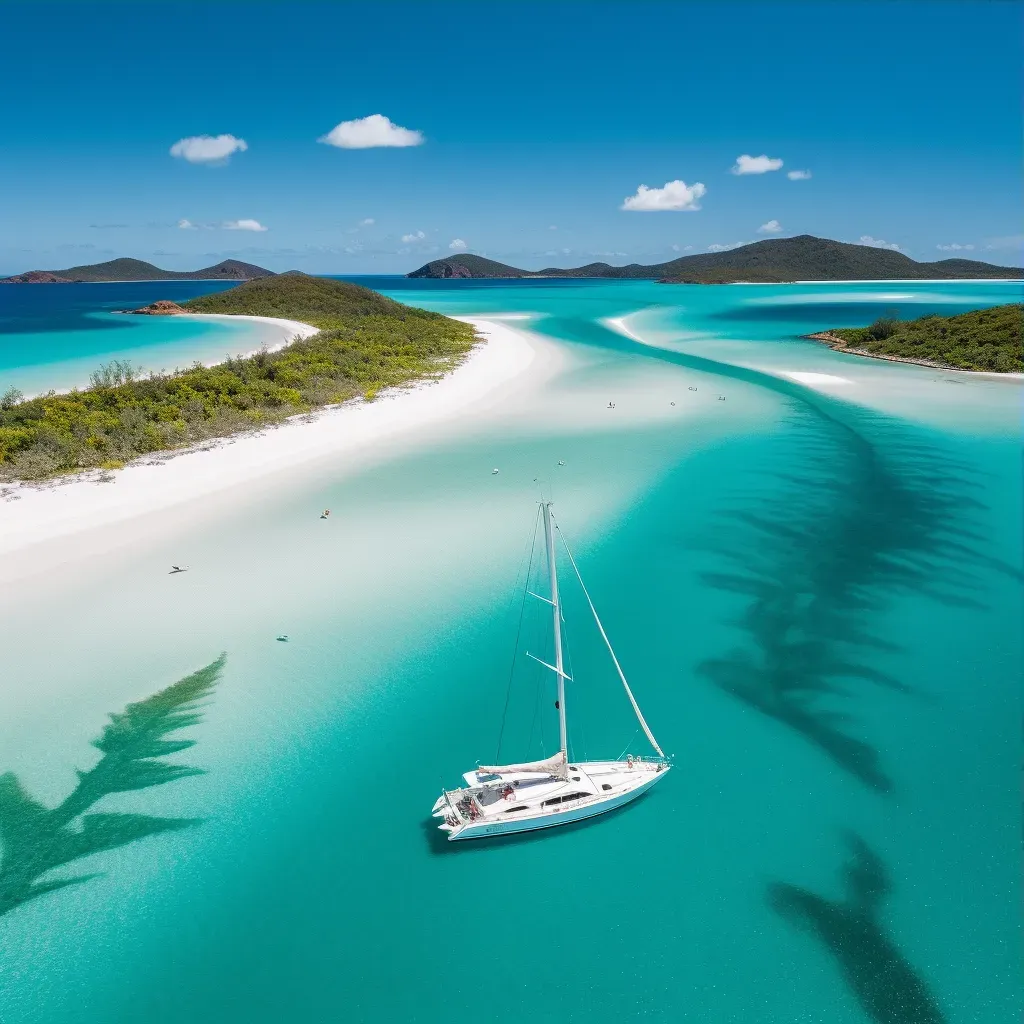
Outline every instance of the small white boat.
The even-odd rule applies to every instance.
[[[505,765],[484,765],[463,774],[464,787],[443,791],[431,810],[450,841],[506,835],[576,822],[621,807],[648,791],[667,774],[671,767],[642,714],[609,641],[572,556],[554,520],[550,501],[540,505],[544,528],[550,597],[529,594],[551,606],[554,655],[552,664],[526,653],[556,676],[560,739],[560,751],[543,760]],[[657,756],[627,756],[616,760],[572,761],[568,755],[565,682],[573,680],[564,672],[562,631],[563,625],[555,553],[555,532],[559,533],[570,563],[640,725]]]

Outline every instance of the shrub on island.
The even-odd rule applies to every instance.
[[[1024,371],[1024,349],[1022,345],[1022,326],[1024,322],[1024,304],[1009,304],[969,312],[948,317],[932,314],[910,321],[881,318],[866,328],[838,328],[809,336],[826,342],[838,350],[959,369],[1007,373]]]

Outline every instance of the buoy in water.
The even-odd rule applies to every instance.
[[[492,470],[492,475],[496,475],[499,473],[499,469],[495,468],[493,469]]]
[[[330,509],[325,509],[322,513],[320,517],[322,519],[327,519],[330,515]]]
[[[674,407],[676,404],[673,400],[671,403],[670,401],[670,406]]]
[[[697,388],[692,386],[691,386],[687,389],[690,391],[697,391]]]
[[[281,634],[276,637],[276,640],[280,642],[289,642],[289,637],[285,634]]]

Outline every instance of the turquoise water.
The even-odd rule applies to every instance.
[[[220,281],[182,282],[134,282],[115,284],[73,284],[57,286],[5,285],[0,289],[0,392],[14,386],[28,395],[86,385],[92,372],[111,359],[126,359],[139,368],[160,372],[188,366],[196,360],[207,362],[279,342],[281,330],[250,322],[237,324],[158,317],[136,317],[119,314],[115,310],[140,307],[161,298],[179,302],[231,286]]]
[[[7,634],[0,750],[30,792],[52,806],[70,790],[106,715],[227,652],[226,669],[182,759],[208,774],[107,799],[100,809],[203,817],[203,823],[90,856],[63,871],[99,876],[17,907],[1,918],[0,1021],[38,1021],[663,1021],[1004,1022],[1020,1016],[1021,502],[1019,459],[1021,384],[845,357],[797,337],[817,327],[868,322],[888,310],[954,310],[1019,299],[1020,286],[969,283],[672,288],[639,281],[446,285],[389,279],[373,282],[401,299],[451,313],[530,313],[517,323],[548,338],[567,360],[530,405],[460,437],[442,432],[348,476],[328,460],[188,523],[174,510],[154,518],[149,538],[71,566],[60,584],[0,594]],[[512,591],[534,520],[535,476],[549,493],[647,716],[677,768],[648,798],[594,823],[491,844],[445,845],[426,816],[440,786],[495,752],[518,617]],[[576,597],[565,608],[576,680],[569,690],[574,757],[644,749]],[[514,682],[502,756],[538,756],[537,678],[525,672]],[[616,401],[603,426],[581,430],[557,413],[569,403]],[[639,414],[656,385],[680,411],[654,421]],[[851,381],[843,386],[805,386],[786,372],[822,372]],[[625,315],[636,342],[601,322]],[[180,559],[191,572],[168,578],[165,566]]]

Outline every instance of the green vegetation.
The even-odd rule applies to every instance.
[[[404,385],[414,380],[439,376],[455,367],[476,343],[472,327],[427,311],[406,306],[357,285],[297,274],[265,278],[185,303],[189,311],[273,316],[306,322],[321,328],[318,334],[271,353],[265,351],[210,367],[198,365],[179,373],[143,376],[128,363],[115,361],[95,372],[89,388],[23,400],[13,390],[0,398],[0,479],[39,479],[59,473],[123,463],[144,454],[189,446],[201,441],[272,424],[293,415],[361,396],[373,398],[380,389]]]
[[[1024,372],[1024,357],[1022,353],[1022,329],[1024,325],[1024,305],[1009,304],[947,317],[932,315],[909,321],[881,318],[867,328],[833,329],[810,337],[829,342],[833,348],[878,356],[886,356],[962,369],[1002,372]]]
[[[0,916],[39,896],[90,880],[96,873],[67,877],[48,877],[50,872],[97,853],[117,848],[144,838],[189,827],[198,821],[191,818],[171,818],[124,812],[87,813],[99,800],[110,795],[141,790],[203,773],[202,769],[166,761],[162,758],[194,746],[195,741],[167,737],[202,720],[201,703],[211,694],[226,660],[223,655],[214,662],[157,693],[110,716],[111,721],[92,745],[103,754],[89,771],[79,771],[77,785],[59,805],[51,809],[31,797],[11,771],[0,776],[0,841],[3,857],[0,863]]]
[[[127,281],[172,280],[209,280],[213,279],[244,280],[273,276],[272,272],[254,265],[235,260],[225,260],[216,265],[189,272],[167,271],[147,262],[131,258],[120,258],[106,262],[92,265],[84,265],[55,271],[33,270],[12,277],[0,279],[0,283],[93,283]]]
[[[407,276],[414,278],[512,278],[535,277],[657,279],[665,283],[710,283],[757,282],[774,283],[827,280],[1001,279],[1024,277],[1024,269],[997,266],[973,260],[951,259],[923,264],[892,250],[802,235],[789,238],[765,239],[722,252],[693,254],[655,265],[632,264],[618,268],[602,262],[575,268],[547,268],[537,271],[523,270],[472,254],[453,255],[427,264]]]

